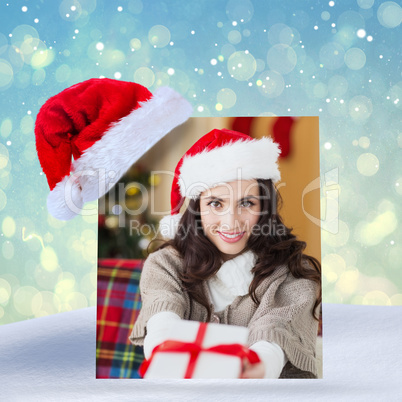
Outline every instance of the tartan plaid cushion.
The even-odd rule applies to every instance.
[[[128,338],[141,307],[139,287],[139,280],[143,263],[142,260],[108,259],[98,259],[97,312],[97,338],[96,361],[96,378],[139,378],[138,369],[144,358],[142,347],[132,345]]]

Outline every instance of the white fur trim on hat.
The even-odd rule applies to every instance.
[[[193,156],[186,156],[180,169],[180,192],[183,197],[197,198],[201,192],[218,184],[238,180],[265,179],[272,179],[274,183],[280,180],[280,174],[277,163],[280,152],[279,146],[268,137],[264,137],[260,139],[246,140],[240,140],[209,150],[207,149]]]
[[[135,162],[163,137],[175,127],[186,121],[193,111],[189,102],[178,93],[169,87],[161,87],[155,91],[154,95],[147,102],[141,102],[141,106],[112,125],[102,138],[85,151],[73,164],[73,170],[79,177],[79,181],[82,188],[82,198],[84,202],[96,200],[110,190]]]
[[[82,197],[81,189],[77,178],[73,175],[63,178],[48,195],[47,200],[47,207],[50,214],[57,219],[62,220],[69,220],[76,216],[81,211],[84,204]]]
[[[179,214],[165,216],[160,220],[159,227],[159,231],[161,235],[165,238],[169,239],[173,239],[174,238],[177,231],[178,225],[182,216],[182,214],[178,213]]]

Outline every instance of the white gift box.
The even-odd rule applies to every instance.
[[[242,358],[235,356],[201,350],[196,358],[195,365],[191,378],[198,379],[220,379],[239,378],[241,373],[242,365]],[[190,352],[183,351],[179,352],[163,351],[153,353],[148,369],[143,377],[147,379],[184,379],[190,362]],[[207,323],[204,336],[200,345],[202,349],[207,349],[214,346],[230,344],[239,344],[245,347],[248,335],[248,329],[244,327],[221,324]],[[199,337],[200,322],[183,320],[174,325],[168,334],[167,341],[176,341],[184,343],[194,343],[198,335]]]

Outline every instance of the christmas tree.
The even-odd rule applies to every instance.
[[[160,179],[158,175],[152,174],[141,165],[137,163],[131,167],[127,173],[122,178],[108,193],[99,200],[98,237],[98,258],[117,258],[144,259],[148,254],[147,250],[151,242],[156,236],[158,221],[152,218],[149,213],[148,203],[150,190],[159,184]]]

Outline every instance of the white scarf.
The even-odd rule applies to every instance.
[[[248,294],[249,287],[253,277],[251,270],[255,265],[257,258],[255,254],[251,251],[248,251],[234,258],[223,263],[217,274],[210,278],[207,282],[210,293],[211,299],[217,312],[223,310],[228,305],[232,303],[237,296],[243,296]]]

